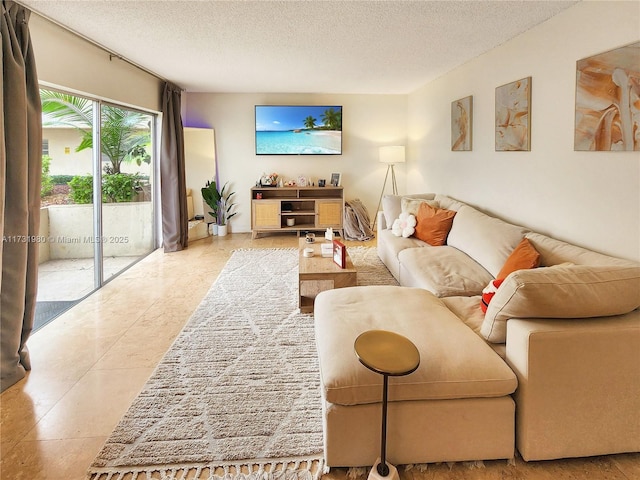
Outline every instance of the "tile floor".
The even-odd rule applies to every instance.
[[[33,368],[27,377],[0,395],[0,480],[82,480],[89,465],[116,424],[145,383],[154,368],[221,270],[234,248],[296,247],[298,239],[292,235],[271,235],[252,240],[249,234],[237,234],[224,237],[209,237],[192,243],[185,251],[168,254],[156,251],[33,335],[28,342]],[[425,471],[401,471],[402,480],[495,479],[600,479],[623,480],[640,479],[640,454],[625,454],[582,459],[526,463],[517,459],[515,467],[503,461],[486,462],[486,468],[470,469],[462,465],[432,465]],[[346,471],[334,468],[324,480],[346,480]]]

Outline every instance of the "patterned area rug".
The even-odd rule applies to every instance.
[[[226,480],[317,479],[323,470],[323,447],[319,376],[312,315],[298,312],[298,251],[294,249],[257,249],[235,251],[219,276],[156,369],[138,397],[112,433],[89,470],[90,480],[138,479],[189,480],[222,479]],[[348,251],[358,271],[358,285],[397,284],[379,258],[374,248],[352,247]]]

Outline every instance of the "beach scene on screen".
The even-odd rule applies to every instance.
[[[256,106],[256,154],[271,155],[285,154],[304,155],[334,155],[342,153],[342,108],[338,106]]]

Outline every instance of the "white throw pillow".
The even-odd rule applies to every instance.
[[[401,236],[406,238],[411,236],[415,231],[416,222],[416,218],[414,215],[406,213],[401,213],[398,219],[395,220],[392,226],[392,233],[396,236]]]

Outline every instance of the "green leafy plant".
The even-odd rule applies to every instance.
[[[213,182],[207,181],[206,186],[201,189],[201,193],[204,201],[208,205],[211,210],[209,213],[218,223],[219,204],[221,197],[221,195],[217,188],[215,180]]]
[[[74,176],[72,175],[51,175],[51,179],[52,179],[54,185],[66,185],[72,180]]]
[[[75,176],[68,183],[70,190],[69,194],[73,202],[77,204],[89,204],[93,202],[93,176],[89,175],[84,176]]]
[[[219,211],[219,217],[220,225],[226,225],[231,218],[238,213],[232,211],[236,205],[232,200],[232,198],[235,194],[235,192],[228,193],[228,190],[225,192],[228,182],[223,186],[220,192]]]
[[[131,202],[136,194],[142,189],[141,183],[138,174],[134,174],[116,173],[117,174],[105,175],[103,178],[102,187],[103,201],[112,203]]]
[[[102,181],[102,201],[112,203],[131,202],[137,194],[142,188],[142,184],[138,174],[121,174],[116,174],[104,175]],[[77,204],[91,204],[93,201],[93,176],[88,175],[84,176],[76,176],[68,183],[70,187],[70,196],[73,202]]]
[[[216,180],[213,181],[207,181],[206,186],[201,189],[202,196],[205,202],[212,210],[208,213],[214,218],[215,218],[218,224],[224,226],[231,218],[238,213],[233,211],[233,210],[236,205],[232,200],[232,198],[235,194],[235,192],[229,192],[227,188],[229,183],[227,181],[219,192],[217,188]]]
[[[51,157],[47,155],[42,155],[42,164],[41,187],[41,198],[51,194],[53,190],[54,186],[54,182],[52,177],[50,174],[50,169]]]

